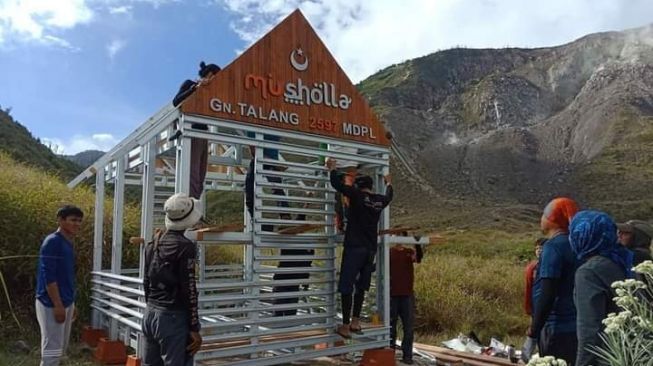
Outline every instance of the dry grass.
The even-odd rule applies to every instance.
[[[524,264],[532,255],[532,243],[537,236],[535,232],[517,234],[493,230],[475,231],[454,232],[444,233],[448,240],[446,244],[429,248],[422,263],[416,266],[417,327],[418,339],[423,342],[436,343],[461,333],[475,332],[485,343],[491,337],[507,340],[522,338],[529,321],[522,310],[524,285],[523,272]]]

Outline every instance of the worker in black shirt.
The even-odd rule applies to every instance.
[[[145,269],[143,282],[146,304],[142,322],[142,329],[145,339],[144,366],[168,366],[193,365],[193,355],[200,349],[202,342],[198,312],[198,295],[195,279],[196,245],[184,236],[185,231],[196,225],[202,217],[199,201],[189,197],[181,192],[170,197],[164,204],[166,232],[156,234],[154,241],[149,243],[145,250]]]
[[[213,75],[218,73],[221,69],[220,67],[214,64],[208,64],[208,65],[201,61],[200,65],[200,69],[198,73],[200,78],[198,81],[188,80],[188,79],[183,82],[173,100],[173,106],[177,107],[179,105],[194,92],[196,88],[208,82],[208,81]]]
[[[208,156],[208,141],[201,138],[191,138],[191,160],[190,183],[190,196],[199,200],[204,188],[204,184],[207,172]],[[206,64],[201,61],[199,73],[200,78],[198,81],[186,80],[183,82],[173,100],[173,106],[177,107],[187,98],[194,93],[197,88],[208,83],[211,78],[221,70],[220,67],[214,64]],[[194,123],[190,126],[195,130],[207,131],[209,127],[205,124],[198,123]],[[171,137],[171,140],[180,136],[180,130]]]
[[[373,183],[372,177],[366,176],[356,177],[354,186],[348,186],[344,184],[336,169],[336,159],[328,159],[325,164],[330,171],[330,182],[333,187],[349,199],[348,224],[346,228],[338,289],[341,295],[343,322],[336,332],[345,338],[351,338],[351,332],[361,332],[360,318],[365,292],[370,289],[371,277],[375,264],[375,258],[377,250],[378,224],[382,210],[392,201],[393,191],[389,175],[385,177],[386,195],[372,193]],[[353,300],[353,316],[350,320],[352,313],[352,296],[355,285],[356,290]]]

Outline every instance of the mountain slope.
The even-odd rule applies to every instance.
[[[584,205],[614,210],[617,215],[638,214],[652,216],[653,198],[646,188],[653,179],[653,40],[653,26],[628,31],[593,34],[559,47],[531,49],[455,49],[439,52],[386,68],[358,85],[395,136],[395,141],[413,167],[431,187],[416,195],[420,188],[402,187],[410,193],[398,205],[446,216],[457,212],[443,212],[439,208],[455,206],[492,207],[538,206],[555,195],[572,195]],[[638,207],[624,210],[635,202]]]
[[[63,177],[68,178],[75,176],[81,169],[78,165],[73,162],[54,154],[48,147],[41,143],[39,139],[34,138],[30,132],[23,126],[19,122],[15,121],[9,113],[10,109],[2,110],[0,107],[0,150],[9,154],[13,159],[44,170],[55,173]]]
[[[92,164],[105,154],[105,152],[97,150],[86,150],[73,155],[64,155],[63,157],[68,160],[73,162],[82,168],[86,168]]]

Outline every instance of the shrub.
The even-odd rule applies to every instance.
[[[16,162],[4,154],[0,154],[0,243],[0,271],[4,275],[13,307],[21,318],[32,319],[34,296],[36,267],[40,245],[45,236],[57,229],[56,212],[62,204],[73,204],[79,206],[85,213],[83,226],[75,241],[75,248],[77,264],[78,303],[82,322],[86,319],[89,308],[88,304],[89,276],[92,264],[93,230],[95,194],[89,186],[82,186],[71,190],[55,175]],[[125,242],[123,249],[123,267],[138,266],[138,248],[125,243],[128,238],[138,234],[140,222],[140,210],[132,205],[125,205],[123,235]],[[103,257],[105,263],[109,263],[111,249],[112,201],[108,200],[105,203],[104,238]],[[8,305],[4,296],[0,296],[0,313],[6,320]]]
[[[464,257],[450,254],[428,255],[423,262],[417,266],[415,286],[417,307],[418,325],[417,331],[421,333],[439,333],[447,337],[453,336],[458,332],[466,332],[474,331],[481,339],[489,341],[490,337],[497,337],[503,339],[507,336],[523,335],[528,325],[527,317],[523,315],[522,303],[523,293],[523,268],[509,260],[497,258]]]

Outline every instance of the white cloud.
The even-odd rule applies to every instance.
[[[0,46],[5,46],[10,42],[19,43],[34,42],[46,45],[52,45],[74,50],[78,50],[67,41],[54,35],[62,32],[93,21],[98,13],[107,12],[111,14],[126,14],[130,15],[134,4],[138,3],[147,4],[156,9],[170,3],[179,2],[179,0],[0,0]],[[60,41],[52,41],[53,36]]]
[[[109,13],[112,14],[130,14],[132,10],[132,6],[130,5],[124,5],[122,6],[110,7],[109,9]]]
[[[645,0],[618,1],[612,0],[552,0],[545,2],[514,0],[378,0],[374,1],[356,0],[215,0],[215,2],[236,15],[232,27],[242,40],[252,43],[297,7],[301,9],[343,67],[354,81],[358,81],[388,65],[458,45],[477,48],[514,46],[525,47],[550,46],[568,42],[589,33],[610,30],[618,30],[642,25],[653,21],[653,1]]]
[[[178,3],[182,1],[180,0],[131,0],[131,2],[138,3],[136,2],[146,3],[150,4],[152,6],[156,9],[157,9],[161,6],[171,3]]]
[[[70,50],[74,52],[76,52],[80,51],[80,48],[72,45],[71,43],[64,39],[49,35],[46,35],[42,37],[42,41],[47,44],[53,45]]]
[[[113,136],[112,134],[106,133],[102,133],[98,134],[94,134],[92,135],[92,139],[100,142],[107,142],[111,143],[115,145],[114,141],[115,142],[117,142]]]
[[[126,45],[126,41],[119,39],[114,39],[106,46],[108,56],[111,61],[113,61],[115,57]]]
[[[89,8],[84,0],[2,0],[0,4],[0,44],[7,42],[10,38],[19,41],[34,41],[71,49],[75,49],[70,43],[52,34],[55,32],[72,28],[78,25],[90,22],[93,17],[93,11]]]
[[[58,138],[43,138],[42,142],[54,152],[60,154],[73,155],[86,150],[94,150],[107,151],[114,147],[119,141],[119,140],[109,133],[97,133],[99,134],[85,135],[76,135],[66,140]]]

